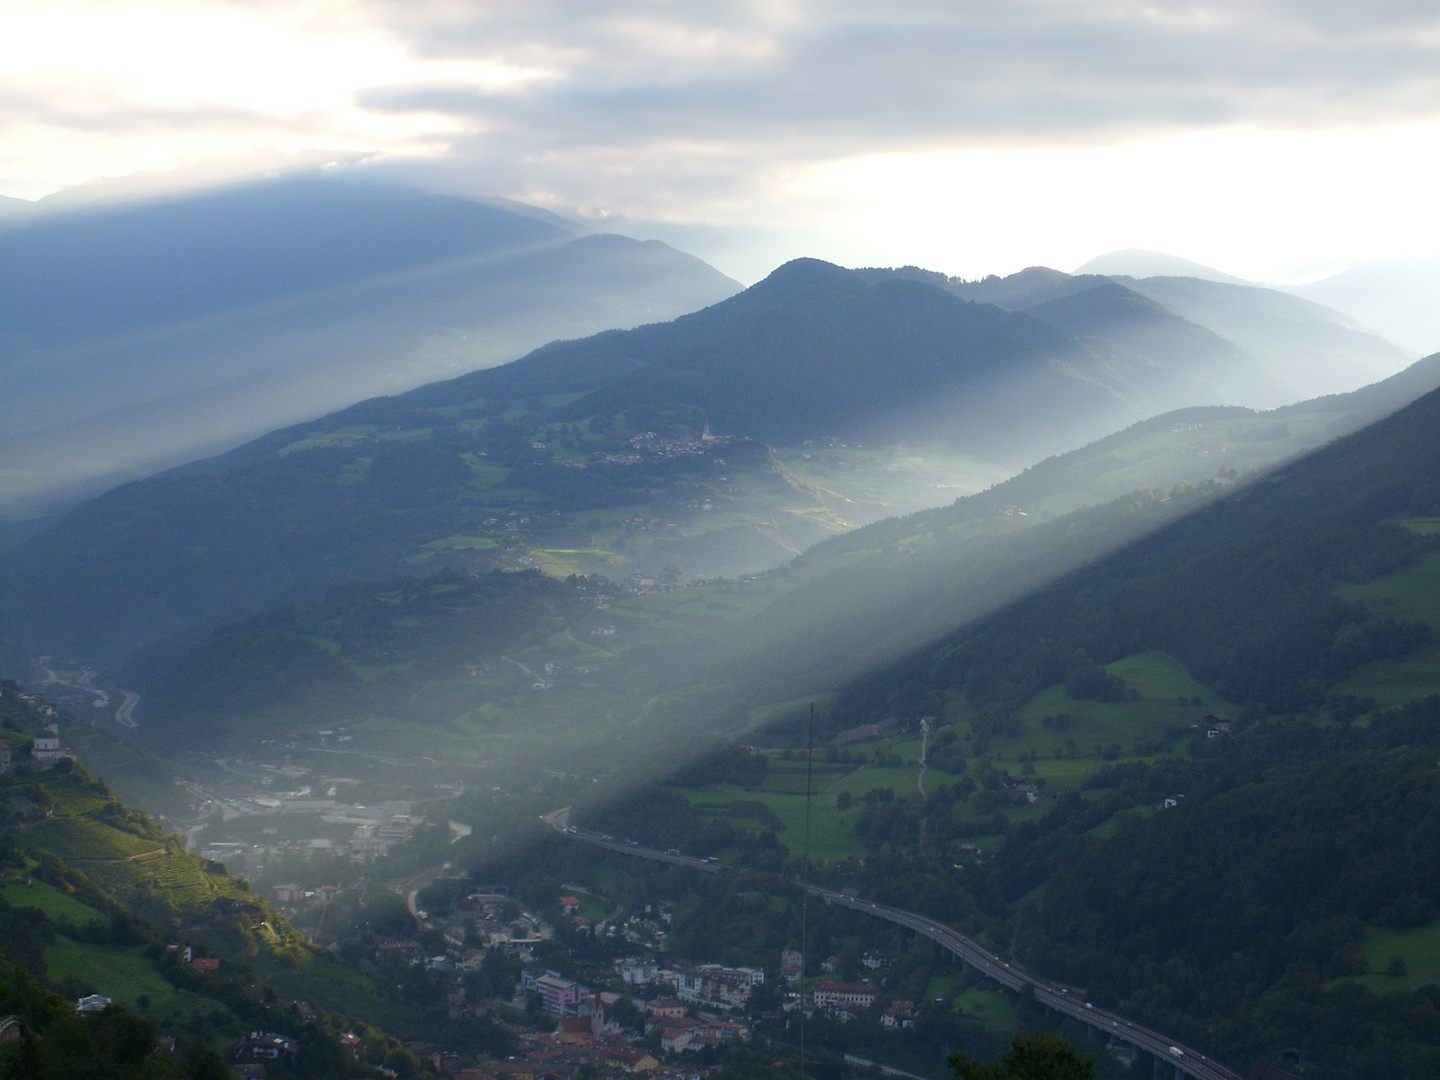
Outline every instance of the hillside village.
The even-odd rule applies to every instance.
[[[551,906],[553,921],[524,909],[508,891],[493,888],[469,893],[442,918],[419,912],[416,940],[372,939],[368,945],[377,960],[425,972],[445,1001],[451,1020],[480,1015],[495,1018],[514,1039],[516,1053],[502,1061],[475,1058],[420,1044],[409,1045],[457,1080],[569,1080],[573,1077],[651,1076],[661,1080],[691,1080],[717,1070],[721,1050],[759,1040],[784,1039],[801,1011],[839,1024],[866,1022],[892,1034],[915,1027],[916,1004],[887,995],[884,986],[890,959],[877,949],[865,952],[864,963],[873,980],[850,984],[833,978],[839,958],[826,958],[819,977],[801,980],[799,951],[783,950],[774,970],[671,959],[664,950],[672,905],[658,904],[617,920],[592,922],[582,914],[582,897],[560,895]],[[657,946],[604,964],[586,959],[596,935]],[[568,963],[577,973],[570,977],[551,967],[562,941],[574,944]],[[302,899],[287,888],[281,902]]]

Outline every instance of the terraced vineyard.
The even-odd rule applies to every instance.
[[[22,823],[16,838],[23,846],[47,851],[84,872],[127,904],[166,925],[192,924],[209,916],[213,902],[222,897],[254,903],[256,899],[240,881],[186,853],[178,838],[165,835],[146,816],[129,809],[106,788],[78,767],[7,779],[12,794],[46,807],[48,815]]]

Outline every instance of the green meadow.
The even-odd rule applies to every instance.
[[[45,950],[47,976],[56,982],[71,978],[95,988],[99,993],[139,1012],[139,998],[148,998],[148,1010],[164,1013],[193,996],[177,990],[157,971],[153,962],[132,948],[78,943],[62,936]]]
[[[1431,552],[1407,568],[1360,585],[1341,583],[1335,587],[1336,594],[1348,602],[1362,602],[1375,614],[1402,620],[1424,621],[1440,638],[1440,552]],[[1347,680],[1337,685],[1334,692],[1373,700],[1382,708],[1440,692],[1440,640],[1436,640],[1401,659],[1376,661],[1363,666]],[[1440,519],[1411,519],[1403,522],[1408,528],[1426,535],[1440,534]]]
[[[1191,679],[1178,661],[1160,652],[1145,651],[1107,665],[1105,670],[1122,678],[1140,694],[1137,701],[1101,704],[1070,698],[1061,686],[1046,688],[1020,709],[1021,734],[993,738],[983,754],[968,754],[963,772],[953,773],[931,765],[923,771],[924,795],[992,766],[1042,789],[1037,803],[1014,802],[1003,808],[1012,825],[1043,816],[1061,793],[1078,788],[1100,768],[1114,761],[1151,759],[1158,754],[1179,752],[1206,714],[1234,707]],[[922,737],[914,733],[854,742],[843,747],[851,762],[828,761],[832,748],[817,747],[810,781],[811,853],[814,860],[833,861],[862,853],[863,846],[853,827],[865,808],[863,797],[874,789],[890,789],[898,797],[920,796]],[[806,764],[802,752],[768,750],[764,783],[750,791],[734,785],[677,789],[699,814],[727,820],[738,829],[759,829],[764,824],[742,804],[763,803],[781,823],[777,836],[797,856],[803,848],[806,805]],[[986,818],[995,810],[973,798],[956,803],[956,814]],[[766,714],[777,720],[803,714],[807,699],[770,707]],[[962,736],[970,726],[962,717],[972,712],[962,700],[951,708],[953,728]],[[987,851],[999,846],[1004,836],[978,836],[972,841]],[[1069,716],[1068,726],[1045,725],[1044,717]],[[841,793],[850,795],[852,805],[842,810],[838,804]]]
[[[12,878],[0,883],[0,896],[7,903],[15,907],[35,907],[52,919],[67,921],[78,927],[102,917],[99,912],[81,903],[57,888],[18,872]]]
[[[1359,946],[1369,963],[1370,972],[1358,980],[1378,992],[1407,989],[1429,984],[1440,984],[1440,921],[1433,921],[1429,925],[1407,930],[1393,930],[1369,926]],[[1392,956],[1399,956],[1404,962],[1404,975],[1392,976],[1386,973]]]

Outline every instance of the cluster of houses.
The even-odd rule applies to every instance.
[[[294,883],[274,886],[277,902],[294,907],[323,907],[331,903],[343,890],[337,885],[321,885],[312,890],[308,890]]]
[[[714,436],[707,423],[699,439],[684,437],[669,437],[647,432],[634,435],[629,440],[632,449],[640,453],[656,457],[673,458],[707,453],[721,445],[734,441],[728,436]]]
[[[656,961],[647,959],[626,959],[616,963],[622,982],[635,987],[661,986],[670,988],[677,999],[685,1003],[728,1010],[743,1008],[748,1002],[754,988],[764,984],[765,975],[762,970],[749,967],[730,968],[717,964],[696,965],[678,962],[669,967],[661,968]]]
[[[695,1077],[695,1068],[673,1062],[676,1057],[739,1042],[748,1042],[751,1036],[748,1025],[706,1014],[693,1015],[692,1006],[675,997],[660,997],[644,1003],[645,1042],[623,1031],[611,1017],[621,995],[609,992],[592,993],[588,988],[551,970],[537,975],[528,973],[521,982],[525,991],[539,994],[547,1011],[560,1017],[555,1033],[520,1039],[524,1054],[505,1062],[484,1063],[455,1074],[458,1080],[486,1080],[529,1076],[539,1080],[565,1080],[586,1064],[602,1075],[645,1075],[661,1080]]]
[[[252,799],[250,813],[296,812],[321,812],[323,822],[353,826],[353,833],[349,839],[336,839],[324,837],[259,843],[213,841],[203,846],[200,853],[203,857],[228,864],[240,857],[252,872],[264,865],[265,860],[296,852],[344,858],[363,863],[384,855],[393,847],[409,839],[427,819],[407,813],[387,813],[382,809],[374,812],[363,807],[343,807],[330,800],[276,799],[259,796]]]
[[[667,1053],[678,1054],[718,1048],[728,1043],[749,1042],[750,1031],[747,1025],[710,1016],[690,1016],[685,1002],[672,998],[659,998],[646,1003],[646,1034],[650,1036],[658,1035],[661,1049]]]
[[[517,1037],[517,1055],[507,1060],[477,1063],[465,1068],[447,1068],[448,1063],[442,1058],[434,1063],[457,1080],[571,1080],[578,1075],[611,1078],[641,1076],[649,1080],[701,1080],[703,1072],[692,1064],[663,1061],[663,1052],[636,1045],[633,1040],[595,1029],[588,1017],[563,1020],[554,1033],[522,1034]]]
[[[233,1072],[243,1080],[266,1080],[271,1068],[277,1068],[287,1072],[298,1050],[298,1042],[294,1038],[274,1032],[252,1031],[240,1043],[233,1055]]]

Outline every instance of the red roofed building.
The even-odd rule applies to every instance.
[[[592,1020],[588,1017],[562,1017],[558,1033],[559,1039],[564,1044],[582,1044],[590,1042],[592,1038]]]

